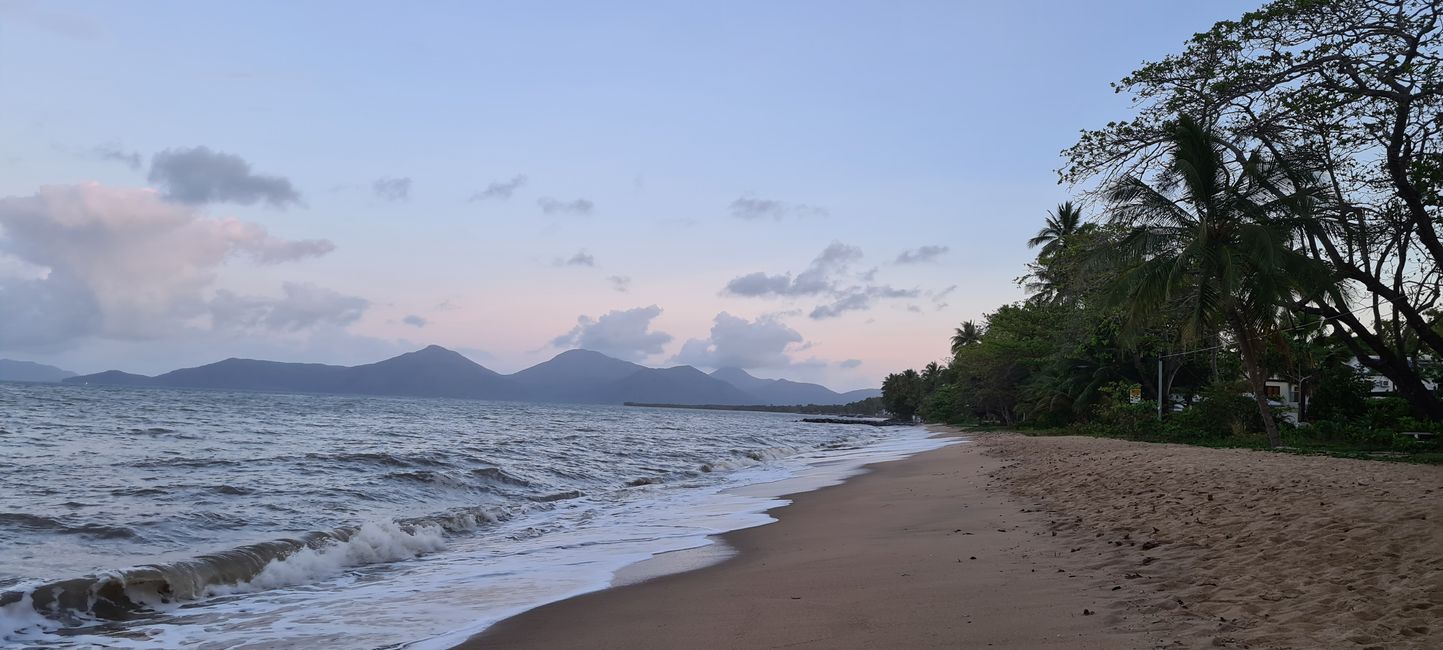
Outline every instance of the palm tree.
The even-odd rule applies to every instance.
[[[1069,240],[1086,226],[1082,221],[1081,211],[1069,201],[1058,205],[1055,212],[1049,212],[1044,227],[1032,238],[1027,242],[1028,248],[1043,247],[1038,256],[1040,260],[1052,257],[1061,249],[1066,247]]]
[[[1288,247],[1289,232],[1313,195],[1311,189],[1292,185],[1279,165],[1255,153],[1231,167],[1224,162],[1222,144],[1210,129],[1185,116],[1179,119],[1171,134],[1171,160],[1154,185],[1135,177],[1124,178],[1108,189],[1107,197],[1112,208],[1111,221],[1129,229],[1121,243],[1111,252],[1126,261],[1115,297],[1127,305],[1134,325],[1168,306],[1180,307],[1185,315],[1181,333],[1187,342],[1201,341],[1220,331],[1227,331],[1238,346],[1248,379],[1271,446],[1282,444],[1266,395],[1267,375],[1262,363],[1267,337],[1276,332],[1281,308],[1323,273],[1315,263]]]
[[[981,332],[973,321],[969,320],[963,322],[960,327],[956,328],[951,339],[951,351],[955,355],[965,347],[973,345],[980,342],[981,338]]]
[[[928,363],[924,368],[921,374],[921,378],[927,392],[933,391],[940,380],[942,367],[934,361]]]
[[[1081,211],[1069,201],[1058,205],[1055,212],[1049,212],[1044,226],[1028,243],[1029,248],[1042,247],[1033,263],[1028,264],[1029,273],[1022,278],[1024,287],[1030,295],[1029,300],[1044,304],[1068,301],[1075,298],[1080,289],[1078,282],[1085,270],[1078,265],[1087,252],[1079,249],[1099,245],[1092,236],[1097,230],[1097,224],[1083,222]]]

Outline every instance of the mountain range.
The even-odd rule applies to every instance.
[[[0,359],[0,381],[45,382],[57,382],[76,375],[76,373],[51,366],[25,361],[19,361],[7,359]]]
[[[233,358],[202,366],[176,370],[152,377],[112,370],[96,374],[30,381],[62,381],[66,383],[285,392],[330,393],[583,403],[628,403],[707,405],[821,405],[844,404],[881,394],[879,390],[868,389],[839,393],[817,384],[758,378],[738,368],[722,368],[708,374],[690,366],[650,368],[584,349],[565,351],[550,360],[510,375],[499,374],[454,351],[436,345],[371,364],[352,366],[280,362]]]

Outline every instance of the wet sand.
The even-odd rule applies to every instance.
[[[508,619],[462,645],[467,648],[1207,648],[1443,648],[1443,468],[1071,437],[1036,438],[986,433],[975,440],[882,465],[841,485],[796,495],[794,504],[773,511],[779,522],[722,536],[739,554],[719,564],[561,601]]]
[[[1048,516],[988,486],[987,475],[1005,463],[983,453],[980,444],[962,443],[900,461],[874,465],[872,471],[840,485],[797,495],[793,504],[772,512],[779,522],[721,536],[739,553],[720,564],[564,600],[505,620],[462,646],[466,648],[896,648],[955,647],[1120,649],[1154,647],[1122,604],[1126,591],[1112,591],[1103,574],[1074,570],[1079,564],[1063,543],[1047,534]]]

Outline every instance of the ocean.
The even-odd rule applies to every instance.
[[[0,645],[32,647],[357,648],[443,648],[527,608],[611,585],[619,570],[651,557],[714,544],[710,535],[773,521],[764,511],[783,503],[779,495],[839,482],[867,463],[897,458],[946,444],[919,428],[813,424],[787,414],[430,399],[306,395],[0,383]]]

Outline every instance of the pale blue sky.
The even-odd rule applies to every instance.
[[[351,363],[431,342],[456,347],[498,371],[511,372],[557,353],[556,339],[578,325],[613,352],[654,365],[738,358],[755,359],[754,374],[824,381],[840,389],[874,385],[889,371],[943,357],[950,328],[1021,295],[1013,282],[1030,256],[1023,242],[1068,190],[1056,184],[1057,155],[1080,130],[1128,116],[1128,102],[1107,86],[1143,61],[1177,51],[1191,34],[1257,6],[1251,2],[675,2],[663,3],[297,2],[0,2],[0,197],[31,197],[42,187],[95,182],[106,188],[167,188],[147,178],[154,153],[202,146],[244,159],[256,174],[287,178],[302,198],[285,209],[218,201],[189,208],[197,220],[232,218],[262,226],[276,239],[328,239],[334,251],[263,265],[238,254],[175,262],[196,276],[180,287],[153,252],[142,274],[117,251],[74,247],[128,245],[74,241],[70,254],[114,261],[116,268],[86,266],[81,298],[99,306],[94,325],[63,336],[0,336],[0,356],[52,362],[81,372],[117,367],[149,373],[235,355]],[[833,241],[861,250],[832,274],[830,291],[765,297],[726,294],[728,280],[755,272],[800,274]],[[55,309],[12,283],[64,262],[44,241],[6,233],[0,220],[0,309]],[[250,314],[302,313],[222,327],[213,312],[218,290],[246,298]],[[527,179],[508,199],[468,200],[474,193],[522,174]],[[720,311],[755,325],[756,337],[711,332]],[[372,185],[379,179],[410,179],[405,200],[385,200]],[[895,264],[900,252],[941,245],[948,251],[922,264]],[[286,283],[311,287],[329,299],[280,303]],[[832,318],[810,318],[813,309],[852,297],[861,307]],[[589,214],[545,213],[547,200],[591,202]],[[754,220],[732,214],[739,198],[774,209]],[[660,315],[620,314],[589,330],[604,313],[655,305]],[[148,330],[114,324],[141,317],[176,321]],[[135,165],[103,157],[97,150],[136,157]],[[595,265],[557,265],[584,252]],[[689,338],[707,355],[680,355]],[[660,347],[642,333],[670,334]],[[881,287],[914,295],[887,298]]]

